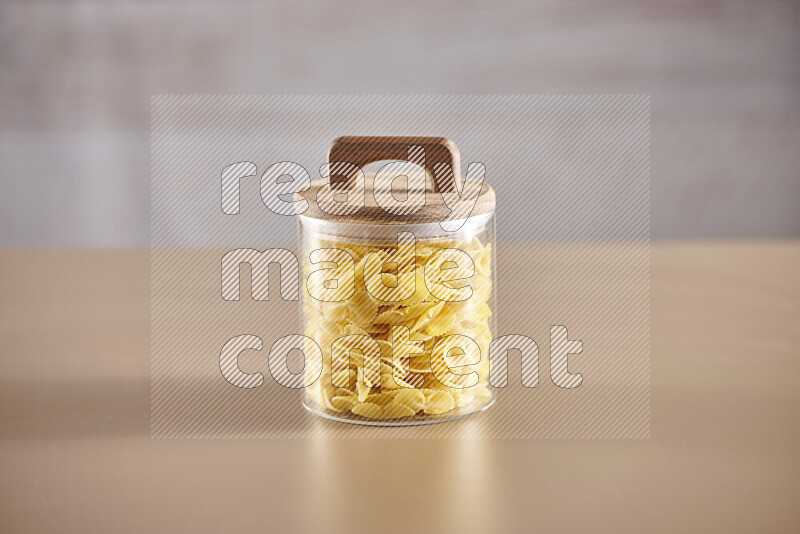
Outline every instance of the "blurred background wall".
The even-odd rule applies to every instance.
[[[651,94],[652,234],[654,238],[800,237],[800,3],[791,1],[639,1],[617,0],[545,2],[413,1],[380,5],[376,2],[214,2],[114,0],[110,1],[6,1],[0,4],[0,150],[2,189],[0,196],[0,246],[145,246],[149,240],[149,168],[150,98],[152,94],[319,93],[620,93]],[[498,188],[515,188],[525,177],[492,177]]]

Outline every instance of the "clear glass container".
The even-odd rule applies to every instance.
[[[339,421],[375,425],[409,425],[446,421],[484,410],[492,404],[495,395],[489,384],[488,350],[494,333],[495,285],[495,232],[494,193],[485,183],[481,194],[491,193],[491,204],[485,202],[456,231],[446,232],[439,223],[418,215],[410,219],[397,216],[335,218],[321,217],[315,209],[300,215],[304,335],[322,351],[323,367],[319,378],[305,388],[303,405],[314,414]],[[367,178],[367,196],[373,193],[371,177]],[[436,211],[435,201],[425,209]]]

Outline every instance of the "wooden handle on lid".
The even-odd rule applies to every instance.
[[[401,160],[419,164],[433,177],[435,192],[456,192],[456,184],[460,177],[460,154],[454,142],[444,137],[416,137],[344,136],[334,140],[329,148],[328,163],[346,162],[361,168],[370,163],[385,160]],[[349,173],[345,170],[332,165],[330,179],[332,189],[349,189],[352,185],[352,178],[357,174],[353,168]],[[421,147],[424,151],[424,161],[422,151],[411,147]]]

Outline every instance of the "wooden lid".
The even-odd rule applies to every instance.
[[[459,153],[454,143],[447,138],[417,137],[341,137],[334,141],[329,151],[328,162],[329,178],[312,182],[309,188],[294,195],[295,200],[304,199],[309,205],[301,216],[319,220],[355,224],[415,224],[438,223],[450,216],[457,191],[474,191],[481,185],[477,200],[469,200],[469,218],[493,212],[495,205],[495,193],[491,186],[471,178],[461,179]],[[376,188],[375,178],[380,173],[363,173],[360,169],[366,164],[390,159],[396,161],[384,167]],[[456,187],[456,183],[463,183],[463,187]],[[424,168],[427,172],[421,172],[418,167]]]

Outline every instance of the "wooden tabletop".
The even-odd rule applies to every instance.
[[[800,241],[656,243],[652,249],[651,438],[637,440],[151,440],[149,424],[149,254],[143,250],[5,250],[0,253],[0,343],[0,532],[286,532],[534,532],[790,532],[800,519],[800,424]]]

